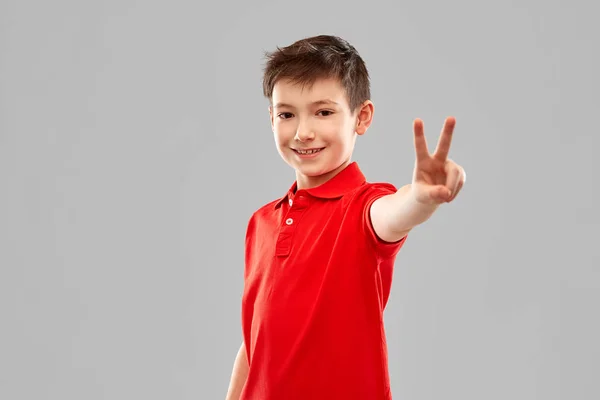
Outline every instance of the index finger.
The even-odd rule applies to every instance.
[[[433,157],[444,161],[447,159],[452,139],[454,129],[456,122],[455,118],[449,116],[446,120]]]

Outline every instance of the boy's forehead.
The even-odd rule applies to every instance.
[[[345,95],[345,90],[339,81],[335,79],[319,79],[310,85],[303,85],[286,80],[279,80],[274,86],[272,96],[274,105],[280,104],[299,105],[307,103],[311,103],[316,101],[329,100],[342,104],[346,102]]]

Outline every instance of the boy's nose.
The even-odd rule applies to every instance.
[[[313,140],[315,136],[314,132],[309,128],[307,127],[298,127],[297,131],[296,129],[296,134],[294,138],[296,140],[304,142]]]

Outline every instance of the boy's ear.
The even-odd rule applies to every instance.
[[[356,123],[355,132],[359,135],[363,135],[367,130],[370,126],[372,122],[374,111],[374,106],[371,100],[366,100],[357,110]]]
[[[274,127],[273,114],[272,106],[269,106],[268,108],[269,112],[270,122],[272,130],[274,131]]]

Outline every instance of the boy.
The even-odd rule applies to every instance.
[[[244,286],[242,305],[243,343],[235,360],[227,400],[317,400],[321,399],[362,400],[391,399],[383,318],[391,284],[394,261],[410,230],[429,219],[441,203],[453,201],[465,182],[465,170],[447,158],[455,120],[447,119],[435,153],[429,155],[420,119],[414,122],[416,161],[412,183],[397,190],[389,183],[368,183],[356,163],[351,158],[357,136],[365,133],[372,120],[374,107],[370,99],[369,77],[365,64],[353,46],[339,37],[322,35],[301,40],[270,54],[264,71],[263,90],[270,103],[269,112],[277,150],[285,162],[295,170],[297,178],[284,196],[261,207],[250,218],[246,231]]]

